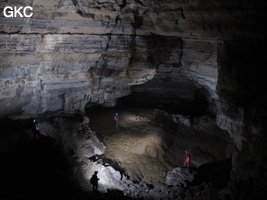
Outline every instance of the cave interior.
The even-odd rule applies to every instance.
[[[267,30],[266,1],[241,0],[237,1],[179,0],[148,0],[48,0],[44,2],[39,0],[2,0],[0,4],[0,100],[0,198],[5,200],[18,199],[178,199],[190,200],[197,199],[243,200],[262,199],[266,198],[267,178],[267,148],[266,144],[267,94],[266,40]],[[33,14],[30,18],[4,16],[5,6],[31,6]],[[89,178],[98,170],[98,192],[94,191]],[[189,168],[184,166],[185,149],[191,156]],[[114,119],[117,112],[119,117],[117,126]]]

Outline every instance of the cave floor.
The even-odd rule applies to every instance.
[[[105,156],[118,162],[125,169],[127,173],[132,179],[149,183],[158,182],[164,182],[164,178],[167,172],[176,167],[182,167],[183,163],[183,157],[185,149],[191,149],[197,147],[211,155],[218,161],[226,158],[225,153],[226,143],[221,139],[204,133],[200,134],[196,134],[191,128],[164,128],[172,125],[165,124],[163,127],[161,123],[156,123],[150,120],[156,115],[156,111],[152,109],[136,108],[122,108],[118,109],[112,108],[91,108],[86,112],[90,119],[90,126],[101,140],[106,145]],[[113,119],[115,113],[119,113],[120,118],[118,127],[115,126],[115,122]],[[198,167],[197,162],[193,162],[195,157],[192,158],[191,168]],[[165,120],[162,120],[163,123],[169,123]]]

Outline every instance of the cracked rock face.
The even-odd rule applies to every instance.
[[[202,88],[208,91],[209,101],[216,105],[217,96],[216,91],[218,73],[217,60],[217,39],[246,38],[250,36],[262,38],[261,32],[257,32],[247,26],[240,20],[241,18],[250,19],[261,5],[245,2],[244,9],[250,5],[253,9],[248,13],[242,12],[243,7],[238,7],[238,3],[224,1],[220,3],[216,2],[210,3],[190,1],[159,1],[155,0],[147,1],[121,0],[99,1],[78,0],[50,1],[29,0],[21,2],[16,0],[1,3],[1,11],[6,5],[13,6],[20,5],[33,7],[33,18],[5,18],[1,12],[0,30],[1,34],[1,49],[0,54],[1,58],[0,75],[1,86],[0,97],[1,117],[12,115],[34,115],[49,111],[55,111],[62,110],[66,112],[79,111],[84,111],[85,106],[98,104],[106,106],[116,106],[116,99],[130,94],[129,86],[142,84],[151,81],[147,89],[141,87],[141,91],[148,90],[157,93],[159,84],[162,91],[168,90],[166,96],[170,95],[176,103],[191,101],[197,89]],[[239,10],[238,18],[235,18],[236,27],[231,20],[233,9]],[[253,27],[261,29],[254,23],[253,19],[245,21]],[[177,90],[180,95],[171,95]],[[245,27],[246,31],[241,31],[240,27]]]
[[[182,40],[174,37],[153,36],[152,38],[138,36],[76,35],[49,34],[41,35],[24,35],[12,34],[1,37],[2,47],[1,55],[4,59],[1,65],[1,85],[6,86],[1,89],[1,116],[24,114],[23,115],[39,114],[48,111],[55,111],[62,110],[66,112],[71,112],[77,110],[84,111],[86,104],[98,104],[106,106],[116,106],[116,99],[130,94],[129,86],[143,84],[149,81],[148,89],[141,87],[141,92],[151,91],[155,93],[168,93],[172,94],[176,91],[181,91],[172,97],[178,103],[192,100],[197,89],[201,84],[210,94],[211,98],[215,98],[215,90],[217,78],[217,69],[214,55],[199,55],[201,60],[211,60],[205,65],[198,65],[189,55],[186,49],[183,53]],[[216,45],[208,41],[204,46],[212,52]],[[178,62],[185,62],[182,68]],[[173,85],[170,89],[169,85]]]

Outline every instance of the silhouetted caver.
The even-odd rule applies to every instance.
[[[187,152],[189,151],[185,150],[184,163],[183,167],[189,167],[189,162],[190,164],[191,155]]]
[[[116,127],[118,127],[119,121],[119,116],[117,112],[116,115],[114,117]]]
[[[32,126],[33,138],[36,138],[36,136],[41,137],[42,135],[40,132],[38,127],[36,123],[36,121],[34,118]]]
[[[99,178],[97,176],[98,171],[95,171],[90,180],[90,182],[93,186],[93,191],[97,191],[98,187],[98,182]]]

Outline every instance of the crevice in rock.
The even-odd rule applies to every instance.
[[[127,0],[122,0],[123,3],[121,4],[119,4],[120,8],[121,11],[125,6],[126,8]]]
[[[104,57],[106,52],[109,48],[109,42],[110,44],[112,34],[108,34],[107,37],[108,35],[108,40],[105,48],[98,60],[96,62],[95,69],[100,69],[98,70],[99,74],[97,74],[99,77],[97,85],[98,89],[98,91],[100,87],[103,74],[106,69],[106,65]],[[92,68],[88,71],[92,71],[93,70]],[[101,67],[99,66],[100,64],[101,66]]]
[[[129,71],[132,67],[132,62],[133,62],[136,50],[136,36],[135,34],[131,36],[131,40],[129,46],[131,50],[131,56],[129,60],[128,66],[126,70],[126,75],[129,75]]]
[[[119,20],[121,23],[121,19],[119,15],[117,15],[115,21],[115,23],[114,28],[115,28]]]
[[[140,0],[134,0],[142,6],[145,7],[147,6]]]
[[[72,1],[74,5],[75,6],[79,6],[78,1],[76,0],[72,0]]]
[[[184,11],[182,7],[180,7],[182,13],[181,14],[183,19],[185,19],[186,18],[184,14]]]
[[[184,52],[184,42],[182,39],[181,44],[180,46],[182,47],[180,47],[181,51],[179,58],[179,67],[182,67],[183,66],[182,61],[183,56]]]
[[[134,34],[136,34],[136,30],[140,28],[143,24],[143,16],[140,16],[138,13],[138,11],[133,11],[134,19],[134,23],[132,23],[133,28],[134,32]]]
[[[152,62],[156,69],[157,69],[159,65],[168,61],[169,60],[173,50],[177,47],[179,47],[179,49],[183,49],[182,48],[183,43],[181,38],[180,37],[164,36],[153,34],[151,36],[147,37],[145,37],[147,44],[147,57],[149,62]]]

